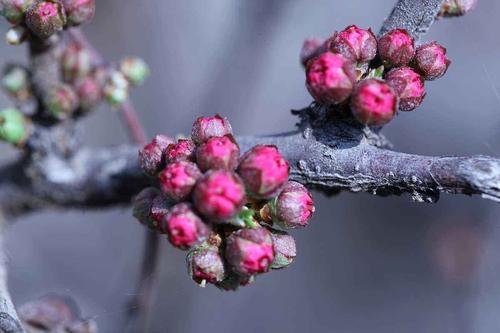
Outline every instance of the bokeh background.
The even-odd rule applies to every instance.
[[[292,233],[297,238],[299,258],[290,268],[260,277],[254,285],[235,292],[224,293],[214,288],[200,289],[187,277],[183,252],[173,249],[162,239],[161,261],[150,332],[390,332],[500,332],[500,205],[477,197],[444,195],[435,205],[412,203],[408,197],[379,198],[368,194],[342,194],[330,199],[316,193],[317,213],[309,228]],[[298,53],[304,37],[325,36],[352,23],[377,30],[396,0],[258,0],[244,1],[222,0],[127,0],[98,0],[96,18],[85,29],[89,37],[108,59],[117,61],[124,55],[142,56],[153,68],[152,76],[144,87],[133,92],[133,98],[149,134],[187,132],[196,116],[218,113],[228,116],[238,134],[261,134],[291,130],[296,120],[289,113],[289,109],[307,106],[311,99],[304,87],[304,74],[298,62]],[[103,211],[61,211],[40,213],[17,221],[8,230],[6,249],[9,260],[10,287],[16,304],[20,304],[49,292],[70,294],[78,300],[86,316],[97,318],[101,332],[120,332],[126,312],[124,305],[134,291],[142,251],[143,229],[131,216],[129,207]],[[500,20],[500,1],[480,0],[478,9],[465,18],[438,21],[425,39],[438,40],[447,47],[453,63],[445,78],[427,85],[428,94],[423,106],[415,112],[402,114],[384,130],[399,151],[437,155],[500,154]],[[113,145],[129,141],[116,113],[103,106],[82,123],[88,145]],[[26,59],[25,47],[9,47],[1,43],[1,61]],[[1,161],[6,162],[15,155],[9,147],[1,146]],[[0,106],[8,106],[9,102],[2,96]]]

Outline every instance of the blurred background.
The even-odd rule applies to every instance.
[[[173,249],[162,239],[161,261],[150,332],[374,332],[500,332],[500,255],[500,205],[477,197],[444,195],[436,205],[412,203],[408,197],[379,198],[368,194],[341,194],[330,199],[316,193],[317,213],[309,228],[293,233],[298,243],[298,259],[290,268],[260,277],[254,285],[235,292],[222,292],[214,288],[199,289],[187,276],[183,252]],[[296,120],[288,110],[306,106],[312,101],[304,87],[304,74],[297,60],[303,39],[312,36],[326,37],[350,24],[378,29],[396,0],[262,0],[242,1],[222,0],[144,1],[98,0],[96,18],[85,29],[90,39],[108,59],[116,61],[127,54],[144,57],[154,71],[145,86],[133,92],[133,97],[149,135],[160,133],[175,134],[189,131],[195,117],[217,113],[229,117],[237,134],[263,134],[291,130]],[[134,291],[140,262],[144,228],[133,219],[129,207],[103,211],[60,211],[38,214],[16,221],[8,231],[6,249],[9,260],[10,287],[16,304],[21,304],[49,292],[68,293],[78,300],[86,316],[96,318],[102,332],[120,332],[126,312],[124,305]],[[401,115],[384,130],[398,151],[434,155],[459,155],[482,154],[500,156],[500,42],[500,1],[479,0],[479,7],[465,18],[438,21],[424,40],[437,40],[447,47],[453,63],[445,78],[427,84],[428,96],[418,111]],[[89,145],[111,145],[129,142],[116,112],[103,107],[82,122]],[[9,47],[0,42],[1,62],[26,58],[26,47]],[[1,146],[2,163],[15,156],[10,148]],[[0,106],[9,106],[8,99],[1,97]]]

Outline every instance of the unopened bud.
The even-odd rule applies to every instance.
[[[331,52],[341,54],[347,59],[355,63],[361,63],[368,62],[375,58],[377,51],[377,40],[371,29],[365,30],[353,25],[346,27],[343,31],[334,34],[334,35],[327,43],[327,47]]]
[[[142,85],[149,75],[150,71],[148,66],[142,59],[134,57],[127,57],[121,61],[120,66],[120,70],[126,78],[132,85],[137,86]]]
[[[2,87],[7,93],[11,97],[17,101],[24,102],[28,100],[32,97],[32,93],[30,81],[30,74],[26,68],[22,66],[18,65],[11,65],[5,68],[4,76],[1,81]]]
[[[478,0],[444,0],[440,12],[437,16],[446,17],[453,17],[465,15],[476,7]]]
[[[207,283],[215,284],[223,281],[226,273],[225,271],[224,262],[218,247],[204,243],[194,248],[188,253],[187,258],[188,273],[191,278],[202,287]]]
[[[67,15],[68,24],[73,26],[81,24],[91,20],[93,18],[95,11],[95,0],[63,0],[64,7]]]
[[[425,96],[425,89],[422,77],[410,68],[406,67],[399,67],[391,70],[386,74],[385,79],[387,83],[391,86],[398,95],[399,99],[399,109],[402,111],[411,111],[418,107],[422,102]]]
[[[140,165],[143,171],[147,174],[153,176],[162,170],[165,166],[165,153],[167,149],[170,144],[174,143],[173,139],[170,138],[164,135],[156,135],[150,143],[144,146],[139,152],[139,159]]]
[[[439,78],[443,76],[446,72],[451,62],[446,56],[447,50],[442,46],[436,42],[433,42],[421,45],[417,50],[415,60],[416,69],[420,72],[425,80],[434,80]]]
[[[5,17],[11,24],[19,24],[23,22],[24,16],[26,12],[33,2],[33,0],[0,0],[1,15]]]
[[[7,31],[6,36],[6,40],[8,44],[15,46],[15,45],[19,45],[27,39],[28,35],[28,33],[25,27],[21,25],[17,25],[17,26],[12,27]]]
[[[58,119],[65,119],[75,111],[78,106],[78,98],[75,92],[72,87],[66,84],[60,84],[54,87],[49,93],[46,103],[47,110],[49,114]]]
[[[167,165],[165,169],[160,174],[160,181],[163,192],[170,198],[173,200],[178,201],[182,200],[188,197],[193,189],[198,179],[203,175],[195,163],[186,161],[178,161]]]
[[[222,169],[233,170],[237,168],[240,151],[239,147],[231,136],[225,136],[223,137],[213,137],[198,147],[196,151],[196,160],[198,165],[202,171],[206,171],[210,169]]]
[[[227,118],[216,115],[212,117],[200,117],[194,122],[191,135],[192,139],[196,144],[200,144],[207,141],[210,137],[220,137],[232,134],[232,128]]]
[[[280,269],[285,268],[292,264],[295,259],[296,255],[296,246],[294,238],[292,236],[285,232],[272,229],[268,229],[271,233],[272,238],[273,242],[274,253],[275,255],[271,265],[271,269]]]
[[[81,78],[88,75],[92,71],[93,62],[92,55],[90,51],[76,42],[70,42],[66,47],[63,52],[61,58],[61,64],[64,80],[68,82],[72,82],[76,79]]]
[[[104,95],[107,101],[111,106],[118,107],[127,101],[129,94],[129,84],[125,77],[121,72],[117,71],[112,71],[109,76],[104,87]]]
[[[66,14],[62,3],[58,0],[45,0],[43,1],[37,0],[28,10],[26,14],[26,24],[33,33],[41,39],[47,39],[57,32],[62,30],[66,23]]]
[[[28,129],[27,122],[24,116],[21,112],[16,109],[12,108],[7,108],[0,111],[0,139],[13,144],[20,145],[24,142],[28,135]]]
[[[413,58],[415,54],[415,49],[414,40],[410,34],[405,29],[396,29],[387,33],[380,38],[378,42],[378,48],[380,56],[385,65],[389,67],[394,66],[407,66]]]
[[[206,239],[210,233],[210,229],[193,210],[189,204],[185,203],[179,203],[173,207],[164,218],[162,223],[165,230],[172,245],[180,249],[187,249],[192,246],[198,244]]]

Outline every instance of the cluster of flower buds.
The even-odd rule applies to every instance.
[[[146,188],[134,199],[134,216],[144,225],[167,236],[173,247],[189,251],[187,257],[188,270],[192,279],[201,285],[209,283],[225,290],[232,290],[251,283],[256,275],[291,265],[296,255],[295,240],[284,231],[273,229],[275,225],[285,229],[306,227],[315,211],[310,192],[303,185],[288,180],[290,166],[274,145],[256,145],[240,157],[240,149],[232,134],[232,129],[227,119],[217,115],[212,117],[200,117],[195,121],[190,138],[175,141],[165,135],[158,135],[138,152],[141,167],[146,174],[157,179],[159,188]]]
[[[424,81],[436,80],[445,74],[451,61],[446,57],[446,49],[437,43],[433,42],[416,47],[413,38],[406,30],[400,29],[392,30],[377,39],[370,29],[366,30],[353,25],[336,33],[324,42],[314,39],[306,40],[301,52],[301,60],[306,68],[306,87],[316,102],[327,106],[338,105],[342,110],[346,105],[358,121],[367,126],[381,126],[393,119],[398,109],[402,111],[412,111],[421,104],[425,96]]]
[[[40,39],[47,39],[62,29],[84,23],[92,19],[95,9],[95,0],[1,0],[1,13],[13,26],[7,34],[7,39],[10,44],[20,44],[26,37],[28,31]]]

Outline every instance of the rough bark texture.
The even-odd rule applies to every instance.
[[[275,144],[291,163],[291,178],[316,189],[331,194],[339,191],[366,192],[381,195],[409,193],[414,200],[424,202],[435,202],[441,193],[479,194],[486,198],[500,200],[500,160],[485,156],[463,157],[432,157],[406,154],[392,151],[390,143],[379,133],[380,129],[365,128],[349,117],[343,117],[322,107],[313,106],[294,113],[300,117],[299,130],[289,133],[264,137],[243,137],[238,139],[243,151],[258,143]],[[34,133],[19,160],[0,169],[0,209],[7,218],[12,218],[46,208],[102,208],[120,204],[129,204],[133,195],[151,182],[140,170],[137,159],[137,146],[127,146],[89,149],[81,146],[75,133],[75,119],[56,124],[41,118],[35,118]],[[405,28],[416,38],[420,37],[431,27],[442,0],[399,0],[381,30],[381,34],[395,28]],[[54,45],[40,43],[32,39],[30,53],[33,76],[39,105],[43,108],[43,95],[60,80],[57,68]],[[22,327],[16,315],[6,287],[5,263],[0,259],[0,332],[23,332]]]

